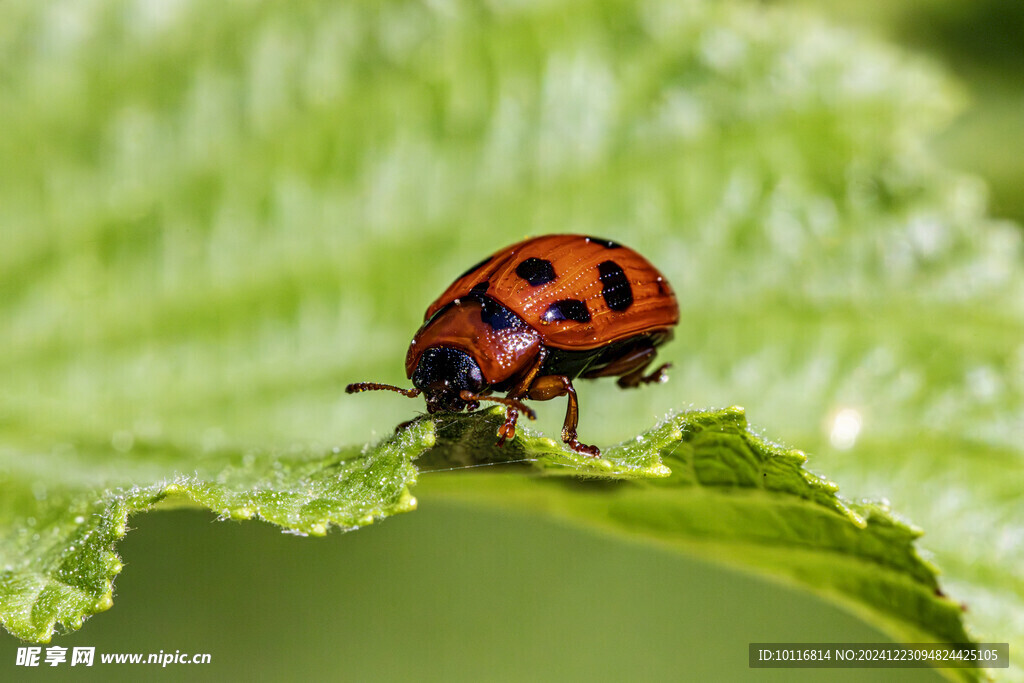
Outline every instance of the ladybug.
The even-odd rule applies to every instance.
[[[424,393],[428,412],[474,410],[485,400],[506,405],[505,421],[498,431],[498,446],[513,437],[520,412],[535,420],[535,414],[522,400],[549,400],[567,394],[568,403],[561,439],[575,451],[598,457],[600,449],[577,441],[578,398],[572,381],[577,378],[617,377],[622,389],[665,380],[668,363],[646,374],[659,346],[671,339],[680,314],[673,290],[659,271],[637,252],[613,241],[581,235],[559,234],[531,238],[506,247],[468,269],[427,309],[423,324],[412,339],[406,358],[406,371],[415,388],[409,389],[378,383],[348,384],[347,393],[388,389],[412,398]],[[494,392],[505,393],[504,397],[488,395]]]

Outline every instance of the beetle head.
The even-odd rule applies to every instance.
[[[424,393],[429,414],[441,411],[460,411],[467,407],[467,402],[460,395],[464,390],[476,395],[486,386],[478,363],[466,352],[448,346],[438,346],[426,349],[421,356],[412,377],[413,385]]]

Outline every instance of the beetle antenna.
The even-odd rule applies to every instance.
[[[512,407],[518,410],[524,414],[531,420],[536,420],[536,413],[530,408],[520,401],[508,398],[476,395],[466,390],[460,391],[460,398],[464,401],[489,401]]]
[[[392,385],[370,382],[363,382],[361,383],[355,383],[347,385],[346,389],[346,393],[357,393],[365,391],[382,390],[394,391],[410,398],[416,398],[421,392],[419,388],[405,389]]]

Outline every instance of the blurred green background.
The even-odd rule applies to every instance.
[[[394,395],[344,396],[347,381],[404,382],[401,359],[426,305],[467,265],[528,233],[586,232],[624,241],[659,264],[679,293],[684,323],[665,356],[677,365],[670,383],[623,396],[609,381],[582,387],[580,438],[601,444],[625,440],[676,407],[741,404],[765,435],[811,452],[810,467],[835,479],[849,497],[882,496],[928,532],[922,546],[945,571],[949,593],[972,604],[977,631],[1007,641],[1020,597],[1020,408],[1024,389],[1024,352],[1019,351],[1021,263],[1009,227],[987,219],[985,186],[931,161],[980,173],[991,184],[991,214],[1021,220],[1024,6],[1008,0],[864,3],[373,3],[175,3],[98,0],[0,5],[0,309],[4,318],[0,420],[6,441],[106,440],[120,453],[136,439],[193,444],[194,448],[349,444],[378,439],[423,406]],[[163,672],[176,678],[492,679],[750,678],[791,681],[794,672],[747,671],[747,642],[874,640],[882,636],[817,599],[706,563],[567,529],[540,518],[458,507],[423,497],[418,511],[354,533],[314,540],[285,537],[263,524],[211,524],[206,512],[165,512],[142,515],[120,549],[127,569],[116,583],[115,607],[58,643],[115,651],[195,650],[213,653],[213,666]],[[798,672],[807,680],[891,680],[891,671]],[[864,423],[855,447],[835,438],[836,415],[845,408]],[[557,434],[563,406],[541,405],[537,429]],[[928,671],[900,672],[900,680],[937,679]],[[122,676],[107,666],[88,675]]]
[[[1019,190],[1024,171],[1024,159],[1016,142],[1024,138],[1024,69],[1024,8],[1015,0],[946,0],[924,3],[869,0],[858,2],[844,0],[822,3],[788,0],[776,4],[802,7],[825,13],[837,21],[865,29],[907,48],[934,58],[955,77],[967,96],[967,108],[935,141],[936,151],[954,167],[979,173],[991,188],[991,212],[1024,223],[1024,198]]]

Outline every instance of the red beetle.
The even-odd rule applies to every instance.
[[[531,238],[502,249],[465,272],[426,310],[425,321],[412,340],[406,359],[406,371],[415,388],[411,389],[376,383],[351,383],[345,391],[391,390],[412,398],[424,393],[428,412],[475,410],[483,400],[506,405],[506,418],[498,433],[498,446],[513,437],[520,411],[534,420],[534,412],[522,403],[522,399],[547,400],[568,394],[568,405],[561,439],[574,450],[597,457],[599,449],[577,441],[578,402],[572,379],[616,376],[622,389],[666,379],[667,363],[646,374],[659,346],[671,338],[679,317],[677,299],[665,278],[642,255],[613,241],[586,236],[562,234]],[[505,392],[505,397],[487,396],[492,392]]]

